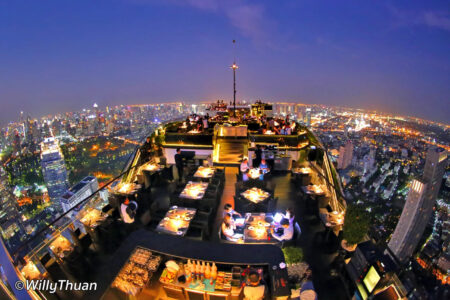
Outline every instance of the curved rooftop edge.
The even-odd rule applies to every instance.
[[[41,275],[46,274],[48,262],[59,263],[61,259],[56,256],[49,255],[54,249],[54,243],[62,238],[71,242],[75,247],[79,241],[75,242],[73,233],[84,224],[83,220],[92,210],[108,214],[117,204],[118,187],[135,184],[142,175],[142,167],[152,160],[159,164],[174,165],[174,153],[179,147],[187,158],[200,161],[211,160],[214,166],[238,167],[244,157],[252,158],[260,147],[272,152],[273,170],[282,174],[289,173],[299,166],[311,168],[331,193],[326,198],[326,204],[333,211],[343,215],[347,206],[342,191],[340,180],[322,144],[309,129],[297,122],[291,120],[289,133],[281,134],[252,120],[220,119],[211,121],[206,128],[196,129],[196,121],[188,119],[161,124],[149,137],[151,141],[138,147],[121,173],[87,198],[83,199],[39,233],[41,240],[37,245],[31,244],[17,252],[12,259],[16,265],[15,272],[18,279],[25,279],[25,270],[30,264],[32,269]],[[265,265],[272,278],[283,278],[287,281],[287,269],[273,269],[284,262],[284,254],[278,246],[264,244],[231,244],[214,241],[197,241],[184,238],[154,233],[147,230],[139,230],[128,235],[109,259],[109,263],[103,264],[98,279],[99,288],[95,295],[84,295],[92,299],[97,299],[103,295],[120,269],[129,258],[133,250],[139,246],[147,248],[159,254],[174,257],[214,261],[222,264]],[[271,288],[273,297],[289,295],[289,290],[278,285]],[[29,297],[15,295],[21,299],[40,299],[41,295],[31,292]],[[84,235],[92,234],[87,230]]]

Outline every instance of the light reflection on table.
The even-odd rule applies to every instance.
[[[269,193],[261,189],[254,187],[250,189],[249,189],[242,193],[241,194],[243,197],[250,201],[254,203],[258,203],[263,201],[267,199],[270,195]]]
[[[97,209],[89,209],[86,213],[80,220],[80,222],[89,227],[94,228],[107,218],[106,214]]]
[[[214,175],[215,169],[210,167],[206,167],[200,166],[196,172],[195,171],[194,177],[203,178],[210,178]]]
[[[323,186],[319,185],[308,185],[305,187],[303,187],[304,191],[308,194],[319,195],[323,195],[326,193],[326,189]]]
[[[177,207],[172,207],[166,214],[164,218],[160,222],[157,227],[156,231],[175,235],[179,235],[181,236],[185,235],[191,222],[194,217],[196,213],[196,209],[191,208]]]
[[[251,170],[250,168],[247,174],[249,178],[250,177],[252,179],[259,179],[262,174],[263,176],[262,170],[259,168],[252,168]]]
[[[161,170],[161,167],[159,165],[152,163],[146,163],[148,164],[144,164],[141,168],[141,172],[142,171],[157,172]]]
[[[42,276],[41,272],[39,270],[35,264],[31,261],[28,261],[26,265],[22,268],[21,272],[24,276],[26,279],[31,280],[40,279]]]
[[[247,213],[246,216],[245,226],[244,233],[244,241],[248,242],[253,240],[254,241],[270,241],[270,236],[269,229],[271,228],[272,224],[266,221],[266,213]]]
[[[208,186],[208,183],[204,182],[195,182],[189,181],[184,189],[181,193],[180,196],[181,198],[185,198],[197,200],[202,199]]]
[[[54,254],[60,258],[64,258],[68,253],[72,252],[74,248],[68,239],[61,235],[59,235],[50,245],[50,249]]]
[[[141,187],[139,184],[129,183],[120,182],[115,188],[115,192],[128,195],[133,194]]]
[[[308,167],[302,167],[300,168],[294,168],[292,171],[293,173],[298,174],[310,174],[312,173],[312,169]]]

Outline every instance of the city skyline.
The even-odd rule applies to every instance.
[[[294,101],[315,104],[350,106],[355,108],[372,109],[448,123],[449,67],[449,29],[448,4],[442,1],[424,4],[415,1],[406,3],[360,4],[356,6],[347,1],[338,5],[326,2],[319,5],[295,1],[274,5],[266,1],[234,1],[226,2],[209,0],[205,1],[119,1],[100,2],[95,5],[82,1],[72,4],[49,1],[23,4],[19,2],[4,4],[0,25],[4,43],[0,45],[3,54],[0,61],[5,71],[0,76],[3,109],[1,113],[2,120],[8,120],[22,110],[31,110],[35,115],[79,110],[95,102],[102,106],[122,104],[157,103],[164,101],[211,101],[221,98],[228,100],[232,98],[232,76],[229,68],[235,56],[240,67],[237,74],[237,100]],[[232,39],[237,39],[237,49],[233,50]]]
[[[0,0],[0,216],[0,299],[176,299],[364,299],[450,299],[450,5],[448,1],[264,0],[99,0],[57,1]]]

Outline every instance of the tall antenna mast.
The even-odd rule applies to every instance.
[[[236,59],[234,54],[234,61],[232,66],[231,67],[233,70],[233,116],[236,117],[236,71],[238,68],[237,64],[236,63]],[[235,45],[236,41],[234,39],[233,41],[233,46],[236,46]],[[235,50],[235,47],[232,49]]]

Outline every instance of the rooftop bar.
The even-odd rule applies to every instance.
[[[241,108],[237,117],[232,117],[224,111],[213,116],[190,115],[185,120],[175,121],[161,126],[149,136],[150,140],[137,149],[122,173],[60,218],[14,256],[18,277],[30,279],[68,280],[72,282],[96,282],[98,286],[95,292],[71,291],[57,291],[57,296],[63,299],[204,299],[243,299],[246,288],[255,283],[248,281],[257,274],[258,286],[265,286],[265,299],[289,299],[292,290],[296,289],[288,275],[289,268],[283,251],[287,248],[306,248],[310,246],[300,241],[304,230],[299,224],[309,225],[300,216],[315,218],[325,230],[327,240],[338,241],[345,216],[345,201],[342,196],[339,179],[321,144],[307,128],[292,120],[261,115],[261,111],[269,114],[270,105],[262,107]],[[31,299],[43,299],[49,296],[48,291],[36,290],[29,293]],[[309,280],[308,290],[313,291],[310,272],[300,280]]]

